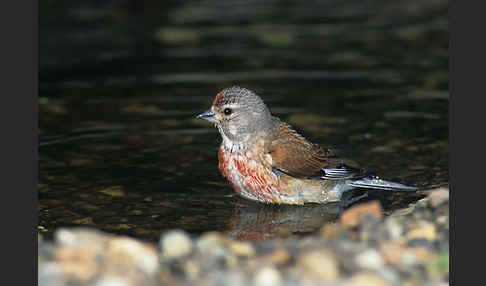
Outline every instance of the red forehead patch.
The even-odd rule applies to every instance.
[[[213,102],[214,107],[215,106],[219,105],[220,101],[221,100],[223,96],[222,92],[221,92],[217,94]]]

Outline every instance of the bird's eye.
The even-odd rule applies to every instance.
[[[226,115],[230,115],[232,113],[232,109],[230,108],[225,108],[223,111],[224,114]]]

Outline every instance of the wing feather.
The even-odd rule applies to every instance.
[[[292,127],[275,117],[276,125],[276,132],[269,148],[269,152],[272,157],[272,166],[286,173],[296,176],[310,176],[318,172],[324,167],[328,165],[328,160],[332,155],[331,151],[320,147],[317,145],[311,143],[295,131]]]
[[[358,177],[365,173],[362,169],[345,165],[343,160],[337,157],[331,150],[323,148],[310,142],[297,132],[289,125],[283,122],[279,118],[274,117],[276,125],[276,132],[269,148],[269,153],[272,157],[272,166],[277,169],[292,176],[301,177],[310,177],[318,176],[324,179],[342,179]]]

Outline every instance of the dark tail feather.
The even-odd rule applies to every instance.
[[[387,190],[418,190],[418,188],[405,185],[402,184],[389,181],[383,180],[375,176],[366,176],[368,177],[364,177],[357,180],[348,182],[347,184],[353,187],[362,188],[376,189]]]

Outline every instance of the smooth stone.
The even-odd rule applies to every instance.
[[[421,221],[417,221],[417,227],[409,231],[406,235],[406,237],[407,241],[408,241],[421,238],[433,241],[434,240],[436,239],[437,233],[435,225],[429,222],[422,220]]]
[[[275,267],[271,266],[265,266],[257,272],[254,278],[253,282],[255,286],[276,286],[281,285],[282,281],[281,275],[280,273]]]
[[[162,235],[159,243],[161,248],[162,254],[164,257],[170,259],[179,258],[189,254],[192,250],[192,242],[190,238],[184,231],[180,230],[174,230],[166,233]]]
[[[96,281],[93,285],[94,286],[130,286],[133,284],[131,284],[126,280],[120,277],[110,276],[106,276],[108,277],[102,277]]]
[[[389,236],[389,239],[393,241],[399,241],[402,237],[403,226],[399,223],[396,217],[389,217],[385,220],[384,224],[386,231]]]
[[[87,281],[93,278],[98,272],[100,268],[99,264],[96,260],[96,254],[88,249],[86,248],[67,247],[63,247],[55,250],[54,255],[56,265],[64,275],[70,276],[78,280],[83,281]]]
[[[354,275],[349,279],[350,285],[357,286],[387,286],[388,284],[386,280],[379,276],[375,274],[366,272],[361,272]]]
[[[445,188],[440,188],[432,192],[428,195],[428,203],[431,207],[435,208],[444,203],[449,201],[449,190]]]
[[[291,259],[291,255],[287,249],[284,248],[280,248],[262,256],[262,258],[265,262],[270,263],[277,265],[282,265],[286,263]]]
[[[199,261],[193,260],[186,260],[185,262],[184,260],[183,267],[184,271],[188,277],[189,279],[193,280],[200,277],[201,276],[202,268]]]
[[[380,244],[380,251],[386,263],[394,264],[399,262],[401,258],[405,252],[405,247],[403,244],[399,242],[385,241]]]
[[[307,251],[299,255],[297,259],[297,265],[301,272],[302,277],[307,277],[319,280],[325,281],[334,280],[338,278],[340,274],[338,263],[335,259],[333,254],[326,250],[315,250],[313,251]]]
[[[373,249],[368,249],[358,254],[355,258],[355,260],[356,264],[362,268],[367,269],[378,269],[384,266],[384,261],[382,257],[379,252]]]
[[[113,265],[119,265],[121,260],[127,264],[125,265],[138,266],[136,267],[149,275],[153,275],[158,270],[159,260],[156,249],[152,246],[127,237],[118,237],[109,241],[106,253],[106,263],[113,263]],[[116,269],[119,270],[124,271],[121,269]]]
[[[228,244],[230,249],[235,255],[249,257],[254,255],[255,254],[255,250],[253,246],[249,243],[247,242],[236,241],[232,241]]]
[[[379,218],[383,217],[383,210],[380,203],[377,201],[372,201],[370,202],[358,204],[343,212],[340,218],[340,221],[343,226],[351,227],[355,227],[359,225],[360,221],[362,220],[365,215],[370,215]]]

